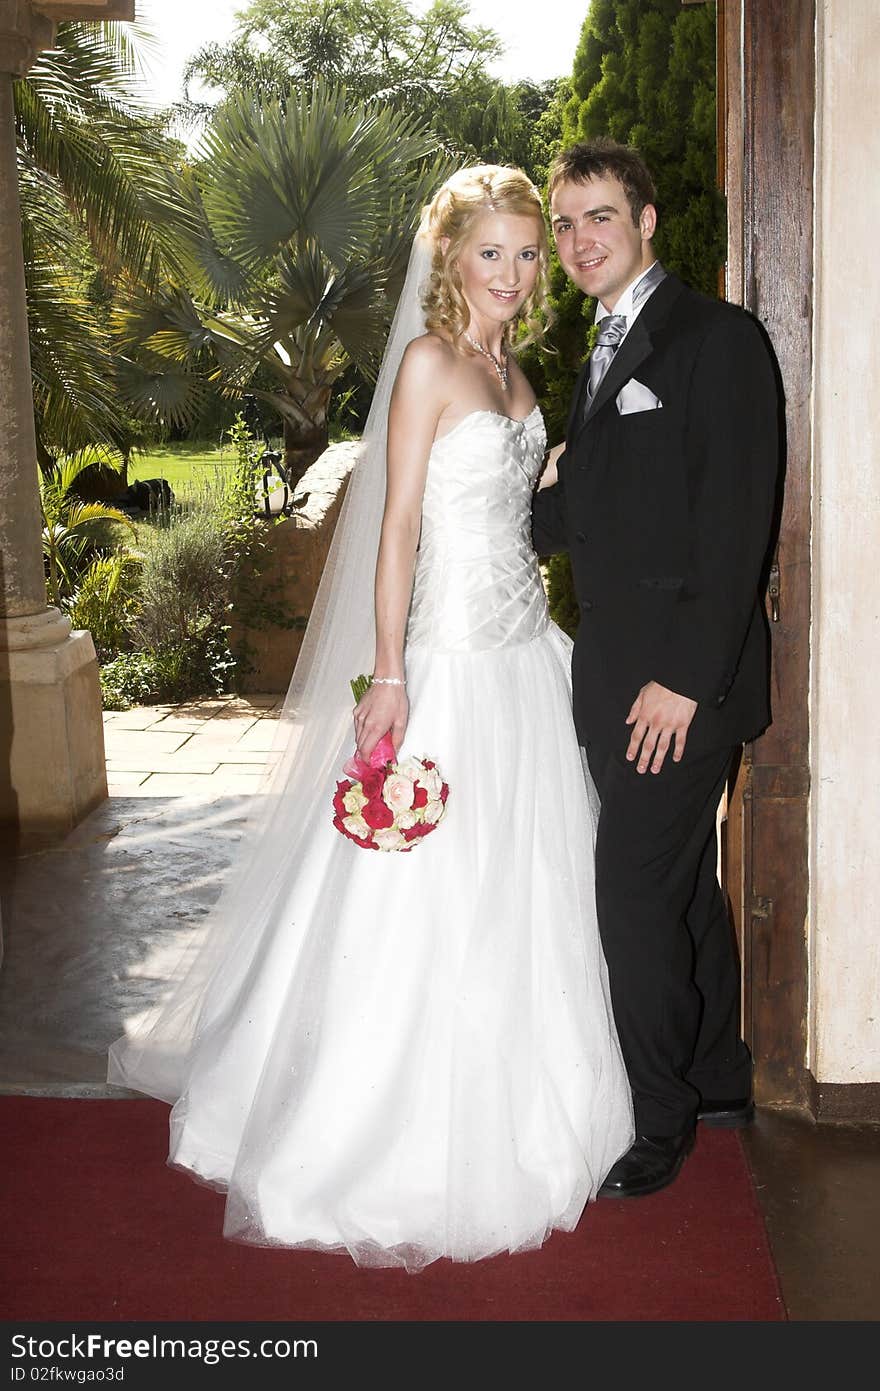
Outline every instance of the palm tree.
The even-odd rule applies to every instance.
[[[56,451],[69,453],[98,442],[125,452],[128,434],[115,383],[107,304],[118,281],[149,285],[182,264],[176,249],[185,205],[177,193],[171,146],[138,90],[140,56],[126,26],[108,23],[61,23],[54,48],[42,53],[27,75],[15,84],[18,162],[38,449],[42,466],[49,466]]]
[[[351,361],[368,374],[374,369],[399,289],[418,210],[450,170],[450,161],[423,123],[379,103],[353,103],[344,89],[316,80],[309,89],[282,100],[241,93],[225,105],[203,141],[202,156],[188,184],[191,214],[201,230],[191,244],[192,262],[187,289],[169,282],[159,295],[144,295],[121,317],[121,335],[128,358],[122,384],[131,407],[168,423],[189,424],[208,380],[233,397],[249,391],[272,407],[283,420],[286,469],[294,482],[326,446],[328,412],[333,384]]]

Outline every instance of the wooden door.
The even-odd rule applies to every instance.
[[[723,870],[740,940],[744,983],[744,1033],[754,1057],[756,1098],[760,1103],[805,1104],[809,1099],[806,1074],[809,732],[810,527],[813,225],[813,131],[815,104],[815,0],[718,0],[719,173],[728,199],[728,256],[725,297],[748,308],[765,325],[778,363],[785,406],[783,422],[785,470],[776,567],[771,575],[773,726],[746,749],[735,784],[729,793]]]

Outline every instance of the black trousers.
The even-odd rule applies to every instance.
[[[674,764],[669,754],[659,775],[638,773],[619,750],[590,741],[585,751],[601,801],[596,850],[596,879],[599,928],[608,968],[615,1019],[632,1089],[637,1133],[655,1136],[680,1134],[692,1126],[700,1098],[733,1099],[751,1094],[751,1058],[740,1036],[739,971],[733,934],[717,875],[716,815],[734,751],[712,752]]]

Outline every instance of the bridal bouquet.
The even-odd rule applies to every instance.
[[[397,761],[390,735],[386,734],[379,740],[367,762],[356,754],[342,767],[347,779],[338,781],[333,799],[334,825],[342,834],[364,848],[388,851],[410,851],[427,835],[434,830],[444,815],[449,789],[433,760],[409,756]],[[365,687],[360,677],[351,685],[358,700]]]

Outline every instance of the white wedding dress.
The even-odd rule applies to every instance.
[[[411,713],[404,751],[435,758],[450,788],[446,815],[435,831],[408,854],[365,852],[332,828],[331,796],[353,741],[349,722],[331,777],[300,812],[309,820],[301,849],[252,903],[259,931],[243,920],[207,979],[188,1049],[176,1057],[177,1024],[160,1009],[146,1032],[111,1049],[111,1081],[173,1100],[170,1163],[228,1191],[225,1235],[254,1243],[348,1251],[359,1264],[420,1267],[442,1256],[464,1261],[537,1247],[554,1228],[570,1230],[633,1135],[630,1093],[612,1019],[593,900],[594,797],[577,743],[571,713],[569,639],[551,622],[530,535],[530,499],[547,439],[537,406],[524,421],[486,410],[473,412],[433,444],[429,462],[406,656]]]

